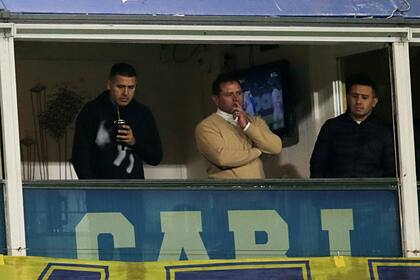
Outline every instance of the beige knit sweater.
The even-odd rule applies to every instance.
[[[208,165],[207,171],[209,178],[220,178],[224,179],[233,178],[240,179],[265,178],[262,162],[259,157],[262,153],[273,154],[281,153],[282,145],[281,139],[270,131],[264,120],[259,117],[255,117],[247,116],[251,124],[245,133],[241,128],[231,124],[215,113],[214,113],[197,125],[195,132],[196,142],[198,150],[208,161]]]

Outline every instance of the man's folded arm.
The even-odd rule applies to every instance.
[[[260,118],[256,118],[254,122],[251,123],[249,127],[244,133],[251,139],[258,149],[264,153],[271,154],[279,154],[282,149],[282,142],[280,138],[270,130],[266,123]]]
[[[224,142],[221,136],[219,131],[213,128],[206,126],[201,125],[196,128],[196,140],[198,149],[204,156],[208,160],[221,168],[232,168],[242,166],[247,164],[255,160],[261,155],[261,151],[257,148],[244,149],[240,147],[236,148],[230,148],[223,145]]]

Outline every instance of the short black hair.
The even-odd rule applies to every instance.
[[[137,77],[136,71],[133,66],[127,63],[118,63],[113,65],[110,71],[109,78],[110,79],[114,78],[115,76],[119,75],[127,77]]]
[[[233,75],[228,73],[229,74],[224,73],[226,74],[220,74],[214,81],[212,85],[212,94],[218,96],[220,93],[221,88],[220,87],[222,84],[230,82],[237,82],[240,86],[240,82],[237,77]]]
[[[356,74],[358,75],[353,75],[346,79],[346,94],[349,94],[352,86],[357,85],[362,85],[371,87],[373,90],[374,96],[377,96],[377,88],[375,82],[372,80],[367,76],[363,74]]]

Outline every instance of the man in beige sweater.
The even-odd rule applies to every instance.
[[[219,178],[223,179],[234,178],[246,178],[248,179],[265,178],[262,162],[259,157],[262,153],[273,154],[279,154],[282,148],[282,144],[281,139],[270,131],[264,120],[259,117],[247,115],[243,108],[244,96],[239,81],[235,78],[231,76],[222,74],[213,82],[213,94],[212,99],[218,108],[216,113],[214,113],[199,123],[196,128],[195,133],[197,147],[200,152],[207,160],[209,164],[207,171],[209,178]]]

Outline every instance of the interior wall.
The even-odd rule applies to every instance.
[[[285,148],[279,156],[265,156],[263,160],[268,178],[309,178],[309,160],[319,128],[326,119],[333,117],[332,82],[337,79],[337,57],[377,48],[374,44],[362,45],[277,45],[187,45],[66,43],[16,42],[15,46],[20,130],[21,139],[32,139],[35,135],[34,120],[38,117],[32,113],[30,89],[39,84],[44,85],[49,96],[59,87],[65,85],[84,97],[84,103],[96,97],[105,87],[109,70],[113,63],[124,61],[133,64],[138,72],[139,85],[136,98],[150,107],[155,116],[163,144],[164,158],[159,167],[145,167],[146,178],[167,179],[206,178],[206,162],[195,148],[194,130],[198,122],[216,110],[211,100],[211,84],[215,77],[220,73],[285,59],[289,61],[290,71],[290,93],[294,99],[299,135],[299,140],[296,145]],[[49,178],[72,179],[75,175],[67,175],[67,166],[58,164],[57,144],[49,137],[49,158],[51,173]],[[61,161],[69,158],[73,138],[74,124],[69,127],[67,142],[67,157],[61,156]],[[21,144],[23,158],[28,160],[28,147]],[[35,179],[41,176],[40,170],[36,170]]]

